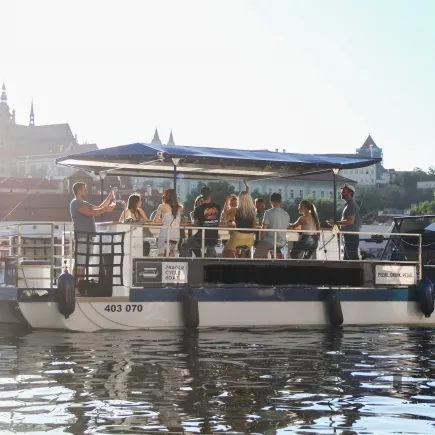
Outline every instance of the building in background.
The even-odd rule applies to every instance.
[[[35,114],[33,100],[31,104],[28,126],[16,123],[16,111],[9,108],[5,85],[3,83],[0,101],[0,150],[2,157],[0,161],[0,176],[5,177],[11,176],[20,177],[63,179],[75,171],[67,167],[55,166],[55,159],[74,153],[79,153],[97,149],[96,144],[79,144],[76,136],[74,136],[68,123],[45,125],[37,125],[35,121]]]
[[[395,179],[394,170],[384,168],[383,165],[382,161],[374,165],[364,168],[340,170],[340,174],[357,182],[361,187],[365,186],[370,187],[385,185],[393,183]],[[369,158],[379,158],[383,159],[383,152],[382,148],[378,147],[370,134],[369,135],[361,147],[356,150],[356,154],[351,154],[348,156],[357,156]]]

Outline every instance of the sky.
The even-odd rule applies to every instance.
[[[182,0],[91,0],[0,0],[0,80],[6,84],[9,105],[16,110],[17,123],[28,124],[31,99],[34,99],[36,125],[68,122],[80,142],[96,143],[100,147],[139,142],[150,142],[157,126],[162,141],[167,141],[172,129],[176,144],[251,149],[276,149],[306,153],[353,153],[365,140],[369,133],[384,151],[384,167],[406,170],[435,164],[429,157],[435,142],[435,1],[429,0]]]

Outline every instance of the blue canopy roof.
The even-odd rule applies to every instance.
[[[267,150],[252,150],[152,144],[135,143],[109,148],[101,149],[84,153],[71,155],[57,159],[56,163],[95,172],[110,171],[110,175],[121,175],[159,177],[171,177],[174,169],[173,159],[180,159],[177,165],[177,173],[187,178],[206,180],[225,177],[231,179],[257,179],[279,177],[288,177],[311,173],[317,173],[329,171],[333,169],[348,169],[365,167],[378,163],[380,159],[349,156],[271,152]]]

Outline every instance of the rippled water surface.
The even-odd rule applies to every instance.
[[[161,432],[172,433],[212,433],[216,432],[274,434],[424,434],[435,433],[435,341],[433,328],[346,328],[342,330],[314,329],[209,330],[190,334],[177,331],[153,332],[144,331],[91,333],[87,334],[46,331],[33,332],[4,325],[0,327],[0,433],[65,433],[108,434]]]

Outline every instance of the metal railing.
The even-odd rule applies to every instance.
[[[54,281],[60,273],[66,261],[69,270],[73,271],[73,233],[71,224],[55,223],[28,222],[15,224],[0,226],[0,235],[2,256],[17,258],[18,280],[24,281],[24,287],[31,288],[37,288],[39,283],[44,281],[51,289],[54,285]],[[381,235],[374,232],[348,232],[332,229],[315,231],[266,229],[253,228],[244,230],[252,231],[252,240],[254,244],[256,234],[273,233],[273,244],[269,254],[272,260],[277,261],[281,260],[277,255],[278,249],[287,250],[287,255],[283,255],[282,260],[289,259],[290,249],[288,241],[283,248],[278,242],[278,233],[286,234],[286,239],[294,242],[298,242],[299,234],[318,234],[317,259],[323,261],[334,261],[342,259],[342,237],[346,234],[359,235],[362,240],[369,235],[372,242],[378,244],[381,237],[385,241],[393,238],[410,237],[416,237],[418,241],[413,252],[415,259],[394,260],[386,259],[382,263],[407,263],[418,264],[418,275],[422,277],[422,234],[398,233],[385,233]],[[230,239],[233,232],[242,230],[231,227],[224,227],[208,228],[185,225],[175,228],[168,226],[131,223],[126,224],[114,223],[104,223],[97,226],[100,230],[116,225],[125,226],[127,233],[131,233],[125,239],[126,256],[130,255],[131,269],[133,256],[144,257],[133,253],[140,252],[137,242],[142,246],[144,241],[159,237],[161,230],[166,231],[163,253],[163,257],[177,256],[181,258],[190,258],[192,257],[180,257],[180,251],[171,252],[171,233],[175,230],[183,230],[189,232],[201,231],[200,242],[201,258],[206,258],[207,238],[207,232],[217,230],[221,240]],[[141,230],[138,235],[133,229],[147,228],[153,237],[144,237]],[[359,259],[346,261],[370,262],[382,260],[367,260]],[[261,258],[252,258],[253,246],[250,253],[250,258],[254,261]],[[151,248],[152,254],[156,255],[155,248]],[[228,257],[237,261],[242,258]],[[183,240],[189,240],[193,234]],[[301,259],[295,261],[311,261]],[[199,237],[195,235],[196,241]]]
[[[52,222],[53,223],[27,222],[0,226],[0,245],[2,262],[5,268],[7,261],[16,260],[17,284],[21,287],[29,288],[48,287],[53,288],[56,279],[66,264],[69,270],[72,271],[73,257],[73,233],[71,224]]]
[[[158,225],[134,224],[130,223],[127,225],[137,228],[145,228],[156,231],[155,238],[159,237],[160,230],[165,230],[165,257],[170,257],[170,250],[171,230],[201,231],[201,258],[205,258],[207,232],[218,230],[220,240],[230,239],[230,234],[227,238],[222,238],[223,234],[240,231],[252,231],[254,244],[255,242],[255,233],[274,233],[272,252],[272,259],[277,260],[277,248],[282,248],[289,247],[289,243],[298,241],[299,236],[303,234],[312,235],[317,235],[318,241],[317,252],[323,252],[325,256],[324,260],[328,262],[328,251],[327,247],[335,240],[337,244],[337,249],[329,249],[333,252],[336,252],[338,257],[330,260],[342,260],[342,255],[343,235],[358,235],[361,241],[377,244],[388,241],[389,239],[405,237],[418,237],[418,260],[403,260],[394,262],[406,262],[410,263],[421,262],[422,256],[422,234],[399,233],[359,232],[342,231],[335,228],[329,229],[322,229],[318,231],[308,230],[261,229],[257,228],[247,229],[243,229],[231,227],[222,227],[208,228],[186,225],[181,225],[177,228],[173,228],[166,226]],[[287,241],[285,247],[277,246],[278,233],[285,233]],[[381,261],[377,259],[367,260],[361,260],[345,260],[348,261]],[[184,241],[194,236],[190,236],[183,239]],[[390,259],[381,260],[389,263]],[[194,239],[198,240],[196,234]]]

